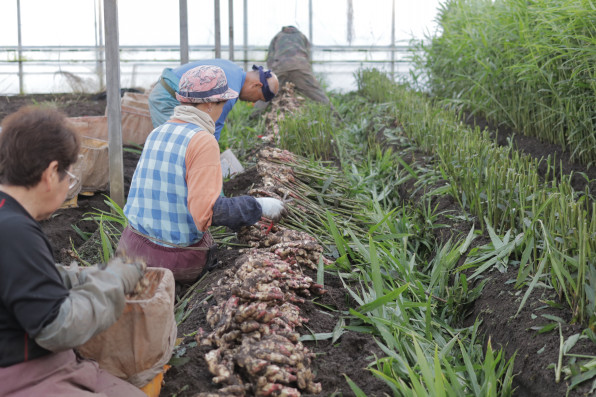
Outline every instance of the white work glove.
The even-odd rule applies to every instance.
[[[282,216],[286,214],[286,210],[283,201],[274,198],[264,197],[260,197],[256,199],[262,209],[262,216],[276,222],[280,220]]]

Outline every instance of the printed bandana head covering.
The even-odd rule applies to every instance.
[[[181,78],[179,84],[179,89],[176,95],[176,99],[182,103],[198,103],[219,102],[231,99],[237,98],[239,94],[235,91],[228,87],[227,79],[224,72],[220,67],[212,65],[202,65],[186,71]]]
[[[262,92],[264,97],[267,102],[273,99],[275,95],[270,89],[267,79],[273,76],[272,75],[270,70],[265,71],[262,66],[253,65],[252,70],[259,71],[259,75],[260,81],[263,85],[262,86]]]

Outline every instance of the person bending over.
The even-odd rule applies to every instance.
[[[220,194],[223,185],[218,143],[214,136],[216,130],[215,121],[219,119],[228,101],[238,98],[238,93],[229,86],[223,69],[213,65],[202,65],[185,72],[181,79],[176,97],[181,104],[175,108],[171,119],[153,130],[148,137],[133,176],[124,212],[128,222],[119,242],[118,251],[133,257],[139,257],[145,260],[148,266],[169,268],[178,282],[185,283],[195,281],[210,264],[209,252],[214,249],[214,242],[208,231],[209,226],[227,226],[234,230],[240,227],[254,224],[263,216],[275,221],[284,213],[284,205],[279,199],[245,196],[227,198]]]
[[[176,91],[178,90],[179,82],[184,73],[198,66],[208,65],[219,67],[224,71],[229,87],[238,93],[237,97],[228,99],[223,108],[220,116],[216,119],[214,137],[218,142],[226,118],[238,99],[250,102],[264,101],[268,102],[278,93],[279,84],[275,74],[260,67],[253,66],[253,70],[246,72],[240,67],[231,61],[222,59],[212,59],[210,60],[201,60],[188,63],[173,69],[169,68],[164,69],[158,81],[151,91],[148,99],[151,119],[154,128],[166,122],[172,115],[175,107],[180,104]]]
[[[282,88],[286,82],[292,82],[297,90],[304,95],[312,100],[326,104],[330,102],[313,73],[311,62],[311,45],[308,39],[295,26],[284,26],[271,41],[268,49],[267,60],[267,65],[272,71],[276,73],[279,80],[279,84]]]

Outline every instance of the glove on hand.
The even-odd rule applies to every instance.
[[[271,220],[276,222],[280,220],[282,216],[286,214],[286,210],[283,201],[274,198],[264,197],[260,197],[256,199],[262,209],[262,215],[267,218]]]
[[[120,279],[125,294],[129,294],[133,292],[137,283],[144,275],[146,268],[146,264],[142,262],[138,261],[125,262],[126,258],[116,257],[107,263],[106,271],[113,273]]]

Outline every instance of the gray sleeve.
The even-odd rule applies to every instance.
[[[57,269],[63,282],[67,289],[71,289],[76,286],[80,285],[81,282],[79,277],[81,274],[81,270],[76,262],[72,262],[71,265],[67,266],[60,264],[56,264]]]
[[[213,207],[212,226],[226,226],[234,230],[236,230],[243,226],[247,226],[255,224],[262,217],[262,209],[260,205],[253,196],[243,196],[228,198],[221,196],[218,198]]]
[[[55,352],[66,350],[82,345],[94,336],[111,326],[119,317],[122,313],[125,305],[125,297],[122,284],[118,277],[110,272],[93,269],[84,269],[79,275],[80,284],[73,287],[65,300],[60,307],[58,315],[52,322],[45,326],[35,338],[36,342],[45,349]]]

